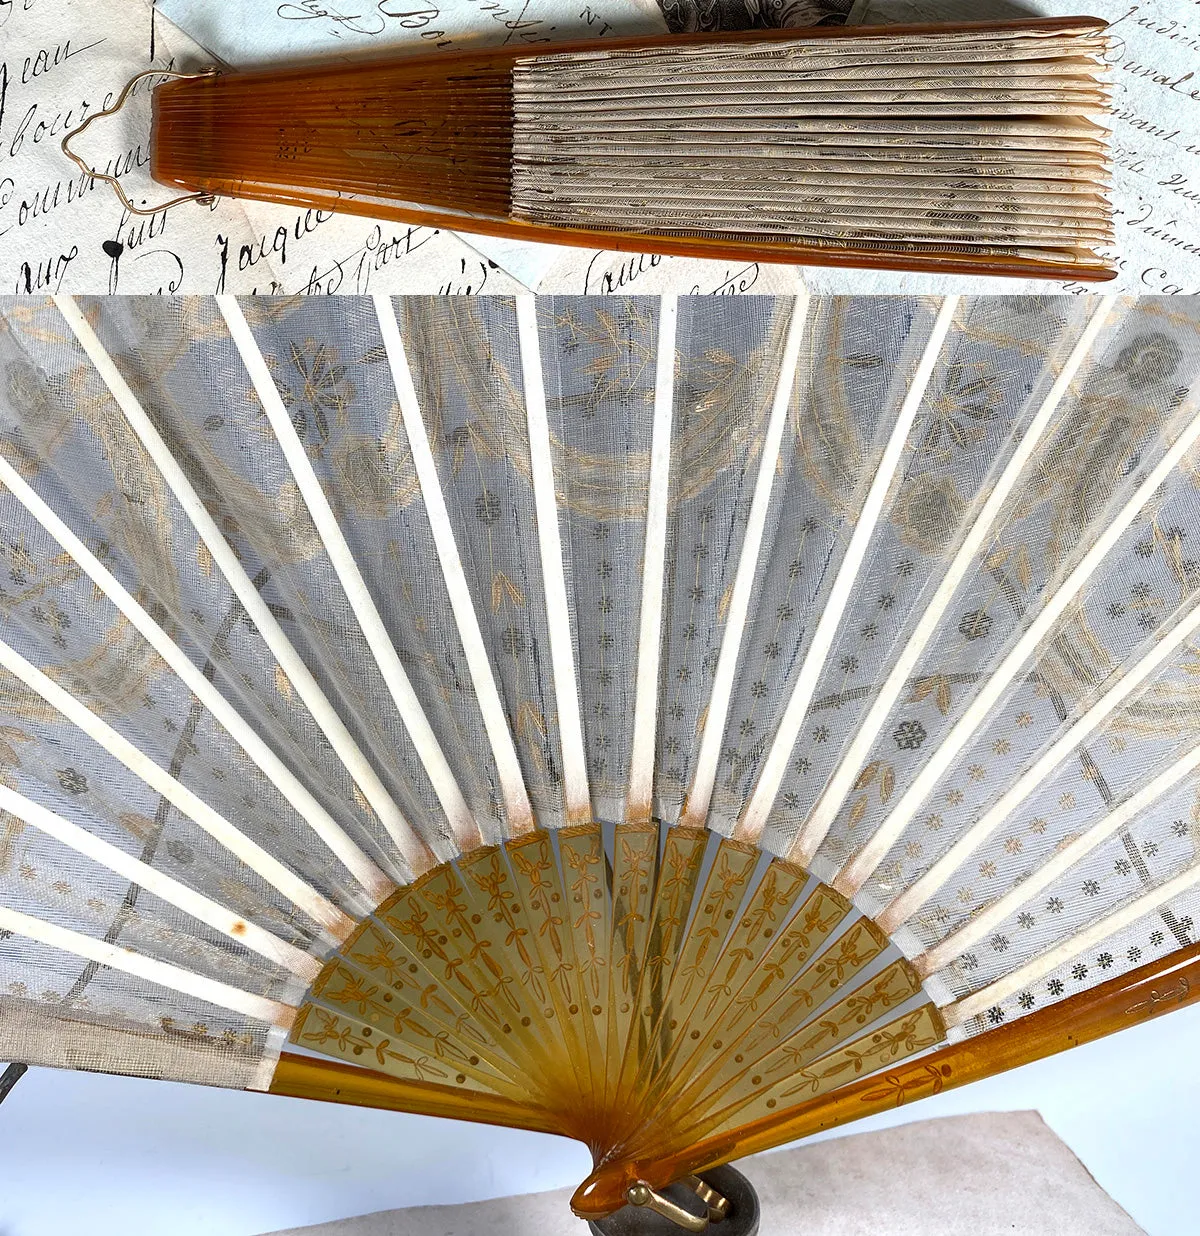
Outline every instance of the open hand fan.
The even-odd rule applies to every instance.
[[[715,1164],[1056,1051],[1196,998],[1200,812],[1200,494],[1200,311],[1180,301],[948,299],[378,300],[110,300],[7,303],[0,332],[0,477],[3,518],[0,662],[0,1058],[367,1103],[561,1133],[589,1144],[597,1166],[573,1205],[596,1218]]]

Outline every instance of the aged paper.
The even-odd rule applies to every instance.
[[[567,248],[542,278],[537,290],[543,293],[579,295],[647,295],[668,293],[686,295],[788,294],[803,291],[799,267],[736,261],[731,262],[611,251],[589,251]]]
[[[165,21],[154,22],[150,0],[22,0],[0,6],[0,293],[236,293],[293,291],[474,292],[512,293],[523,286],[451,233],[226,199],[207,207],[190,202],[144,217],[131,215],[106,185],[77,170],[59,150],[62,134],[114,100],[127,79],[147,67],[196,69],[208,55]],[[148,175],[148,89],[142,88],[119,115],[98,121],[76,145],[92,166],[117,174],[135,202],[150,206],[170,198],[170,190],[153,184]]]
[[[1099,288],[1093,285],[825,270],[807,272],[812,291],[876,293],[968,292],[1033,293],[1114,291],[1129,294],[1200,294],[1200,109],[1200,5],[1167,0],[981,0],[859,0],[849,20],[870,24],[1086,14],[1109,19],[1115,42],[1111,60],[1115,90],[1114,135],[1116,169],[1114,201],[1117,228],[1119,281]]]
[[[113,101],[129,76],[152,65],[167,66],[167,60],[151,48],[151,11],[147,0],[101,6],[86,0],[25,0],[0,7],[0,292],[8,294],[68,291],[180,291],[211,286],[217,263],[211,246],[214,232],[241,237],[248,229],[239,205],[223,202],[213,213],[191,206],[141,220],[130,215],[107,187],[74,168],[58,149],[63,133]],[[97,125],[88,138],[103,131],[103,144],[90,140],[81,145],[99,167],[142,189],[149,183],[144,91],[125,114]]]
[[[529,46],[616,34],[664,34],[667,27],[655,0],[435,0],[263,0],[158,0],[158,11],[225,63],[237,66],[293,58],[354,52],[376,48],[417,53],[497,46]]]

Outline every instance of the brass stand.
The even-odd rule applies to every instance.
[[[686,1177],[660,1192],[638,1183],[628,1190],[629,1205],[607,1218],[589,1222],[591,1236],[679,1236],[683,1232],[711,1232],[711,1236],[757,1236],[759,1229],[759,1204],[754,1188],[746,1177],[729,1165],[705,1171],[703,1179],[694,1176]]]

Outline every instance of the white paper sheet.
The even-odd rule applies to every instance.
[[[1200,293],[1200,3],[1166,0],[974,0],[861,0],[850,16],[867,24],[960,20],[1011,19],[1016,17],[1089,15],[1109,19],[1117,41],[1112,59],[1115,88],[1114,144],[1116,155],[1115,195],[1120,279],[1108,285],[926,276],[858,271],[812,270],[805,273],[813,292],[899,293],[996,292],[1005,294],[1113,291],[1132,295]]]

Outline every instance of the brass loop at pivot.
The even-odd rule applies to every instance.
[[[654,1190],[645,1181],[640,1181],[631,1186],[626,1193],[627,1200],[631,1205],[646,1208],[669,1220],[684,1231],[697,1233],[706,1231],[711,1223],[720,1223],[726,1216],[729,1208],[728,1200],[698,1177],[688,1176],[679,1182],[692,1190],[708,1210],[707,1215],[699,1216],[691,1213]]]
[[[209,68],[193,74],[161,69],[151,69],[142,71],[130,78],[112,105],[94,113],[63,136],[60,145],[63,154],[92,179],[101,181],[110,185],[126,210],[133,215],[148,216],[189,200],[209,204],[215,200],[215,195],[206,193],[191,193],[178,196],[151,208],[139,207],[127,195],[115,176],[93,170],[78,154],[70,149],[69,143],[84,132],[95,120],[113,115],[120,111],[138,82],[148,77],[187,79],[203,78],[216,75],[217,68]]]
[[[700,1178],[693,1175],[684,1178],[682,1182],[692,1189],[708,1209],[710,1222],[715,1223],[721,1222],[727,1215],[729,1210],[729,1201],[717,1191]]]

